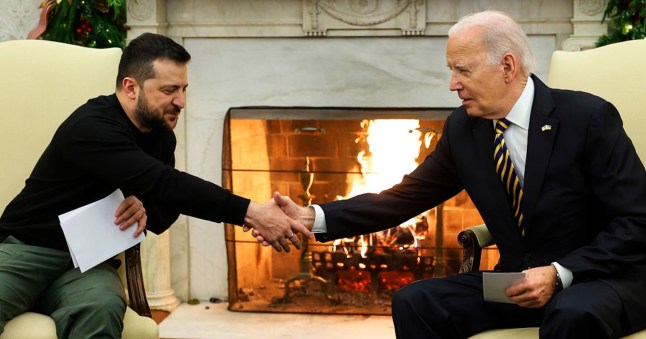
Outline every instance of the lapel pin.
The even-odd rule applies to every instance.
[[[546,131],[551,131],[552,127],[551,125],[545,125],[541,127],[541,131],[545,132]]]

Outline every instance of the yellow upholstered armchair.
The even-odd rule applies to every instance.
[[[0,210],[22,189],[25,180],[61,122],[75,109],[89,99],[102,94],[114,93],[117,70],[121,52],[119,48],[95,49],[41,40],[15,40],[0,43],[0,101],[2,105],[0,135],[0,174]],[[124,321],[123,338],[159,338],[157,323],[152,320],[143,285],[139,245],[126,251],[120,255],[122,266],[120,273],[128,294],[129,304]],[[28,312],[9,321],[0,339],[15,338],[56,338],[55,326],[52,319],[44,315]]]
[[[642,161],[646,161],[646,135],[643,131],[646,126],[646,114],[644,110],[644,95],[646,95],[646,68],[643,64],[646,59],[646,40],[633,40],[579,52],[555,51],[552,57],[548,80],[549,87],[585,91],[599,96],[613,103],[621,114],[626,131],[632,140]],[[463,260],[460,272],[479,270],[481,249],[495,244],[485,225],[479,225],[463,231],[458,236],[458,241],[463,247]],[[482,339],[488,338],[499,339],[538,338],[538,327],[486,331],[472,337]],[[625,338],[638,339],[646,339],[646,329]]]

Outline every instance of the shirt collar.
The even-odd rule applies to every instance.
[[[515,125],[524,129],[528,130],[531,112],[532,105],[534,96],[534,84],[532,78],[528,77],[526,85],[521,95],[508,114],[507,113],[506,119]]]

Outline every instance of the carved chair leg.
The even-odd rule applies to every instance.
[[[128,290],[130,303],[130,307],[137,313],[142,316],[150,317],[151,319],[152,315],[146,297],[144,285],[140,252],[140,244],[138,244],[125,251],[125,260]]]

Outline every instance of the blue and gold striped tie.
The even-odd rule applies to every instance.
[[[522,187],[517,175],[504,140],[503,134],[510,124],[509,121],[503,118],[496,123],[494,145],[494,158],[496,166],[496,170],[501,180],[505,187],[512,202],[513,213],[522,235],[524,236],[524,229],[522,225],[523,215],[521,208],[523,193]]]

